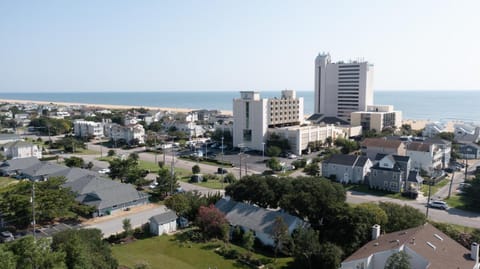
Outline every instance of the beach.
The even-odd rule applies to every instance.
[[[80,106],[90,108],[100,109],[119,110],[125,110],[133,108],[144,108],[149,110],[168,111],[178,113],[187,113],[194,110],[199,110],[197,109],[181,108],[159,107],[149,106],[127,105],[98,104],[81,103],[71,102],[55,102],[43,101],[27,100],[5,99],[0,99],[0,103],[23,104],[35,104],[46,105],[53,104],[51,105],[72,106]],[[224,115],[233,115],[232,111],[226,110],[220,110],[220,113]]]

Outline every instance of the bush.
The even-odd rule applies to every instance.
[[[218,248],[217,253],[220,255],[226,258],[227,259],[236,259],[240,257],[240,252],[239,254],[238,250],[231,248],[223,247],[219,249]]]

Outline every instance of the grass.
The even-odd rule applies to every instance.
[[[387,197],[395,199],[406,200],[412,200],[410,199],[402,196],[401,193],[393,193],[380,190],[377,190],[371,189],[366,185],[356,185],[353,184],[345,186],[346,191],[355,191],[373,195],[378,196]]]
[[[466,203],[463,196],[460,194],[454,193],[456,194],[451,195],[451,197],[444,200],[447,202],[448,206],[454,208],[463,210],[468,211],[480,213],[480,209],[474,208],[473,208],[467,204]]]
[[[190,178],[190,176],[184,176],[180,178],[181,181],[196,185],[208,188],[214,189],[218,189],[220,190],[225,188],[228,184],[229,183],[221,183],[220,180],[210,180],[206,182],[193,183],[189,182]]]
[[[9,177],[0,177],[0,189],[8,186],[12,184],[17,184],[15,183],[19,182],[19,180],[13,179]]]
[[[116,245],[112,247],[113,254],[118,260],[120,265],[126,266],[133,268],[137,263],[146,262],[150,265],[152,269],[169,268],[183,269],[208,268],[249,268],[233,260],[227,260],[213,251],[224,244],[220,242],[196,243],[178,241],[175,236],[163,236],[149,238],[122,245]],[[276,264],[276,268],[286,268],[287,264],[293,259],[290,258],[279,258]],[[245,253],[245,250],[231,244],[231,246]],[[268,258],[262,255],[256,254],[254,256]]]
[[[432,185],[431,188],[431,195],[435,194],[438,190],[446,185],[450,182],[450,179],[446,177],[435,185]],[[425,196],[428,196],[429,189],[429,185],[425,184],[423,184],[421,188],[421,190]]]
[[[74,154],[77,155],[99,155],[100,153],[101,152],[89,149],[82,149],[80,150],[76,150]]]

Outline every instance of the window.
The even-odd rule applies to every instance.
[[[248,129],[244,129],[243,132],[243,140],[246,141],[251,141],[252,139],[252,130]]]

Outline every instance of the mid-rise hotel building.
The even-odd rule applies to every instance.
[[[315,113],[322,114],[326,116],[334,116],[349,121],[351,113],[357,111],[365,111],[368,105],[373,105],[373,65],[367,62],[362,60],[346,62],[332,62],[329,54],[320,53],[316,58],[315,63]]]

